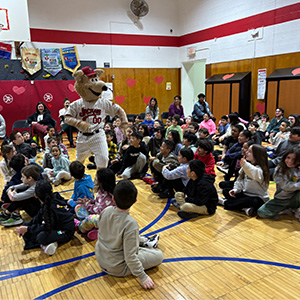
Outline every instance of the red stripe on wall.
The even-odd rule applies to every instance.
[[[300,3],[295,3],[297,4],[290,5],[252,16],[235,21],[213,27],[178,37],[172,36],[136,35],[122,34],[96,33],[72,31],[38,29],[30,28],[31,36],[31,40],[34,42],[61,43],[80,44],[84,44],[130,46],[155,46],[178,47],[213,39],[227,36],[247,31],[254,28],[265,27],[282,23],[295,20],[300,19]]]
[[[30,29],[32,42],[62,43],[81,44],[111,45],[115,45],[136,46],[157,46],[178,47],[178,37],[168,36],[137,35],[120,34],[98,33],[85,32],[71,31],[55,30],[39,29]]]
[[[265,27],[282,23],[298,19],[300,19],[300,3],[280,8],[235,21],[217,26],[196,32],[189,34],[184,35],[179,38],[179,46],[183,46],[204,41],[227,36],[235,34],[244,32],[254,28]]]

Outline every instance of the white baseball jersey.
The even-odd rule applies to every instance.
[[[92,103],[81,99],[77,100],[70,104],[66,115],[70,115],[76,119],[88,122],[91,125],[88,132],[93,133],[96,129],[101,131],[90,136],[86,136],[79,132],[78,134],[76,148],[77,149],[76,156],[77,160],[83,163],[85,159],[93,153],[95,156],[95,162],[98,168],[106,168],[109,160],[108,145],[107,147],[106,137],[103,130],[104,126],[104,120],[107,115],[115,116],[120,107],[120,106],[108,100],[100,98],[96,103]]]
[[[116,115],[118,110],[119,110],[120,106],[108,100],[101,98],[99,98],[96,103],[92,102],[84,101],[83,99],[79,99],[71,103],[66,114],[66,115],[70,115],[75,118],[79,120],[85,121],[91,125],[88,132],[93,132],[98,129],[104,128],[104,121],[106,116],[109,115],[113,117]]]

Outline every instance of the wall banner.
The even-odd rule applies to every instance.
[[[22,68],[26,70],[30,75],[32,75],[39,71],[41,68],[41,62],[40,49],[22,47]]]
[[[72,47],[62,48],[60,50],[63,66],[65,69],[73,73],[74,72],[81,66],[78,56],[76,45]]]
[[[9,44],[4,43],[0,43],[0,59],[9,59],[11,58],[11,54],[12,46]]]
[[[59,49],[41,49],[42,58],[43,64],[43,69],[47,72],[53,76],[56,76],[62,69],[61,58]]]

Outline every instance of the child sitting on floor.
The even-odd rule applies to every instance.
[[[122,166],[120,170],[117,174],[118,174],[118,178],[128,179],[137,177],[141,179],[145,176],[148,166],[147,162],[149,157],[148,152],[149,152],[144,142],[142,142],[142,134],[138,132],[133,132],[130,138],[130,145],[126,151],[122,162]]]
[[[69,172],[69,168],[70,162],[68,158],[64,155],[61,152],[61,150],[59,146],[52,146],[51,150],[51,154],[53,157],[51,158],[52,166],[53,164],[53,169],[46,168],[43,173],[46,174],[49,180],[56,186],[60,184],[61,184],[62,180],[67,180],[67,181],[71,179],[71,176]]]
[[[18,153],[12,157],[9,163],[9,167],[14,171],[14,174],[10,180],[4,187],[1,197],[1,202],[8,203],[10,203],[11,202],[8,196],[7,191],[10,187],[22,183],[21,178],[21,171],[24,166],[25,166],[25,162],[26,160],[24,155],[20,153]]]
[[[234,185],[233,189],[224,189],[223,192],[225,199],[219,199],[219,204],[223,204],[226,210],[243,210],[249,217],[253,216],[256,212],[265,202],[269,200],[268,188],[269,184],[269,172],[267,154],[265,148],[259,145],[253,144],[246,153],[246,159],[242,158],[240,163],[242,167],[240,171],[239,176]]]
[[[279,164],[275,170],[274,175],[274,180],[276,184],[276,191],[274,197],[274,199],[270,200],[260,207],[257,212],[258,216],[262,218],[269,218],[278,219],[278,213],[286,209],[298,209],[295,216],[299,219],[300,195],[300,171],[299,167],[300,163],[300,150],[296,148],[291,148],[285,152]]]
[[[98,222],[100,213],[108,206],[115,206],[115,204],[112,200],[112,196],[115,185],[115,177],[114,172],[110,169],[106,168],[102,168],[97,171],[96,178],[96,183],[99,188],[95,199],[87,196],[79,198],[76,202],[75,212],[77,216],[81,221],[75,220],[76,226],[81,233],[87,233],[88,231],[87,237],[92,240],[97,239],[98,231]]]
[[[65,201],[58,193],[52,193],[52,187],[50,183],[44,180],[37,182],[35,189],[35,195],[42,204],[42,206],[38,213],[30,222],[26,222],[15,230],[19,237],[23,237],[25,243],[24,250],[34,248],[40,246],[42,250],[45,254],[52,255],[54,254],[59,243],[65,243],[71,240],[74,236],[75,228],[73,218],[73,214],[67,209]]]
[[[196,143],[197,150],[194,155],[194,159],[202,161],[205,165],[205,172],[208,176],[212,176],[213,181],[215,180],[215,176],[216,176],[214,168],[215,166],[215,161],[213,156],[212,153],[214,147],[212,142],[211,141],[207,139],[202,139],[204,140],[199,139]]]
[[[24,131],[23,130],[22,135],[24,139],[24,142],[28,144],[33,148],[36,148],[37,146],[37,144],[33,139],[28,131]]]
[[[71,176],[75,178],[74,189],[73,195],[71,197],[68,201],[68,204],[71,208],[71,212],[74,213],[79,200],[87,198],[90,199],[91,202],[93,198],[93,194],[94,184],[91,175],[86,175],[85,172],[85,167],[82,163],[78,161],[75,161],[70,164],[69,169]]]
[[[32,165],[28,165],[21,169],[21,177],[22,183],[20,184],[9,187],[7,191],[7,194],[11,202],[4,212],[0,213],[0,221],[2,226],[8,227],[22,224],[23,220],[19,214],[19,210],[21,209],[25,210],[30,217],[34,217],[38,212],[40,208],[40,202],[36,199],[34,194],[36,182],[40,179],[40,170],[38,166]]]
[[[9,163],[11,159],[16,153],[15,147],[12,145],[2,145],[1,150],[1,151],[3,158],[0,163],[0,168],[4,182],[5,183],[9,182],[14,174],[15,174],[15,172],[9,165]]]
[[[137,222],[129,215],[130,207],[137,201],[137,190],[132,182],[126,180],[122,180],[116,186],[113,195],[113,200],[116,204],[116,208],[111,206],[102,211],[99,218],[99,229],[98,240],[96,244],[95,251],[97,260],[102,270],[111,275],[119,277],[123,277],[131,275],[137,276],[145,289],[153,289],[154,283],[150,277],[146,274],[144,270],[158,266],[163,261],[163,255],[161,251],[157,249],[139,248],[139,228]]]
[[[216,189],[214,185],[214,181],[211,177],[204,174],[205,170],[205,166],[204,163],[198,160],[191,160],[187,170],[187,174],[190,179],[185,189],[184,188],[184,193],[180,192],[176,192],[175,199],[170,200],[172,204],[180,209],[177,213],[179,217],[184,218],[194,218],[200,215],[211,215],[215,213],[216,208],[218,201],[218,197]]]

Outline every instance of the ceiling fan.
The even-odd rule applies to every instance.
[[[149,11],[149,7],[145,0],[132,0],[132,1],[130,4],[130,11],[127,11],[127,14],[134,24],[136,26],[141,30],[143,29],[143,25],[140,21],[140,18],[145,16],[147,15]]]

